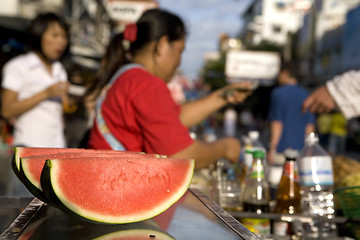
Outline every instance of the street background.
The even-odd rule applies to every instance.
[[[360,41],[360,0],[254,0],[198,1],[146,0],[138,1],[108,0],[13,0],[0,2],[0,69],[11,58],[24,52],[27,24],[37,13],[47,10],[55,11],[64,15],[71,26],[71,51],[64,61],[72,84],[85,88],[100,66],[100,59],[111,35],[122,30],[127,23],[134,22],[146,8],[162,7],[177,13],[184,18],[189,30],[187,45],[179,72],[174,78],[171,88],[175,99],[180,103],[198,98],[233,81],[252,80],[260,84],[250,97],[243,103],[232,107],[236,112],[234,136],[241,140],[249,130],[257,130],[260,134],[260,140],[268,149],[269,135],[268,110],[271,92],[276,86],[276,74],[266,74],[255,78],[254,73],[269,73],[277,69],[279,58],[296,62],[299,73],[299,84],[310,92],[335,76],[351,69],[360,69],[360,49],[358,45]],[[10,163],[12,152],[12,131],[10,122],[0,119],[0,201],[0,221],[0,232],[4,229],[26,204],[30,195],[11,192],[11,185],[21,184],[13,174]],[[75,96],[78,106],[77,111],[65,113],[66,127],[65,131],[69,147],[77,147],[83,136],[88,120],[81,96]],[[194,137],[209,141],[226,135],[224,127],[226,107],[199,125],[189,129]],[[360,122],[358,117],[348,120],[347,129],[346,156],[360,161]],[[258,71],[245,71],[245,74],[238,69],[228,69],[230,52],[234,54],[230,61],[238,61],[243,53],[248,52]],[[267,53],[276,54],[268,62],[262,61]],[[244,116],[252,120],[244,122]],[[322,142],[324,149],[327,142]]]

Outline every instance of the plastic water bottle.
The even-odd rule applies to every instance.
[[[305,137],[305,144],[298,159],[298,163],[301,189],[301,195],[302,193],[301,201],[302,209],[304,214],[313,217],[313,221],[303,224],[306,235],[310,238],[315,237],[313,238],[332,236],[336,234],[336,226],[334,222],[328,221],[335,217],[334,203],[333,198],[333,185],[334,181],[333,176],[332,159],[329,155],[319,144],[319,139],[315,133],[311,133]]]
[[[225,112],[224,115],[224,132],[225,136],[231,137],[235,137],[236,136],[237,128],[237,113],[232,107],[228,107]]]

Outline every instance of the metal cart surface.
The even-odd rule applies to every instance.
[[[259,238],[241,224],[233,217],[212,201],[200,191],[196,189],[189,189],[183,197],[166,211],[156,217],[140,222],[135,223],[110,225],[88,222],[79,220],[72,217],[51,206],[50,206],[35,198],[29,204],[4,232],[0,235],[0,239],[5,239],[9,240],[18,239],[72,239],[76,240],[99,239],[112,239],[124,237],[135,237],[133,239],[182,239],[186,240],[197,239],[203,239],[212,240],[225,239],[229,240],[236,239],[258,240]]]

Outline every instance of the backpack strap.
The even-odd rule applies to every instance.
[[[97,127],[104,138],[111,147],[112,149],[122,151],[126,151],[126,150],[122,143],[117,139],[115,137],[111,132],[106,123],[103,117],[101,109],[102,105],[103,102],[106,96],[106,94],[102,94],[104,95],[100,95],[96,103],[96,113],[95,115]],[[122,67],[118,70],[116,72],[111,79],[108,84],[107,90],[108,89],[109,89],[114,82],[118,79],[120,75],[129,70],[135,68],[142,68],[142,66],[138,64],[127,64]]]

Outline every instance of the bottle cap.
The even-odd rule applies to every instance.
[[[248,135],[250,139],[254,140],[259,138],[259,132],[257,131],[249,131]]]
[[[298,151],[294,149],[288,148],[284,151],[284,155],[286,159],[293,159],[295,160],[298,156]]]
[[[306,135],[305,138],[305,143],[308,144],[313,144],[319,142],[319,139],[316,133],[315,132],[311,132],[311,133]]]
[[[253,156],[254,158],[258,158],[259,159],[260,158],[261,159],[265,157],[265,155],[264,151],[260,150],[257,150],[253,151]]]

